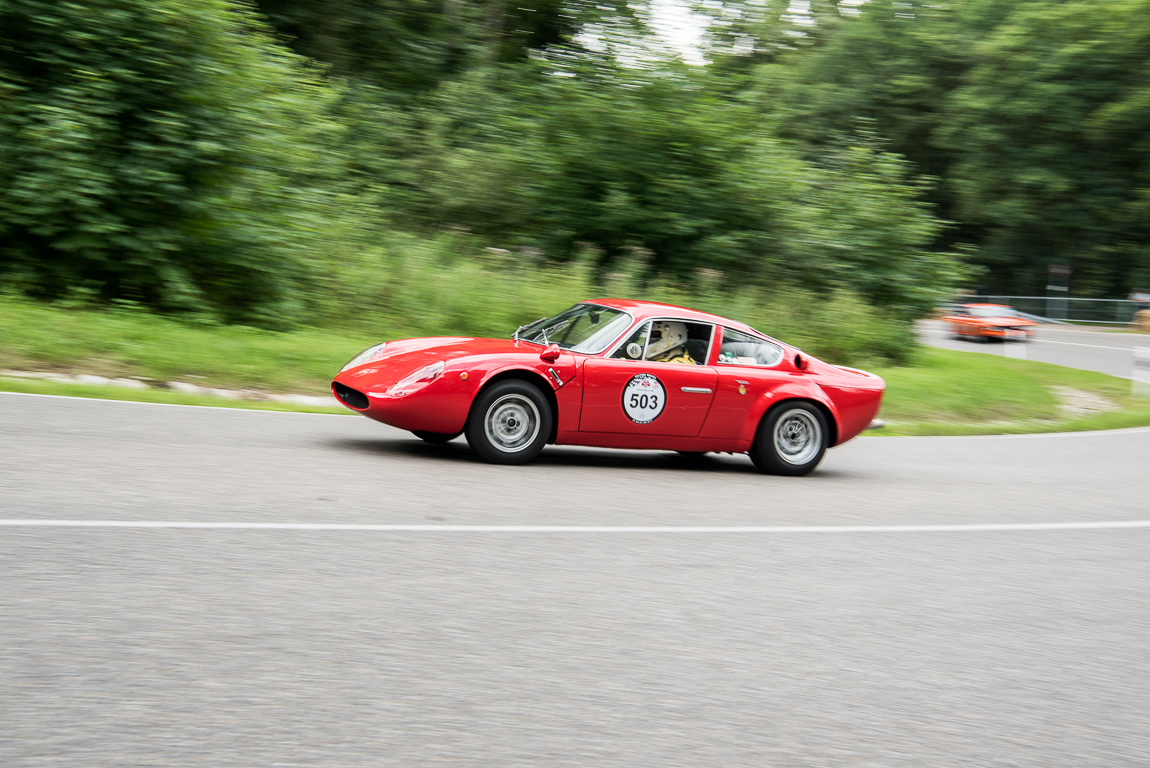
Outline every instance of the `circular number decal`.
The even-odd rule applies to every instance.
[[[623,391],[622,403],[624,411],[630,420],[639,424],[646,424],[655,420],[663,411],[666,399],[666,392],[661,382],[654,376],[650,374],[637,374],[628,381]]]

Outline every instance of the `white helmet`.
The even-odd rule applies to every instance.
[[[681,322],[654,322],[647,353],[648,359],[662,355],[684,345],[687,340],[687,329],[685,324]]]

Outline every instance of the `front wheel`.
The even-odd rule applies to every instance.
[[[522,380],[507,380],[497,383],[480,393],[473,404],[465,431],[467,440],[473,451],[486,461],[499,464],[524,464],[535,458],[543,448],[551,432],[553,417],[550,405],[538,388]]]
[[[829,436],[828,424],[820,409],[810,403],[792,402],[780,404],[771,409],[761,423],[749,455],[757,468],[764,473],[794,476],[806,475],[815,469],[824,456]]]

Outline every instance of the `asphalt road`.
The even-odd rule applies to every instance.
[[[908,766],[1145,766],[1150,750],[1150,529],[732,533],[223,530],[0,527],[0,766]],[[494,467],[473,461],[462,440],[440,449],[361,418],[193,408],[0,394],[0,519],[457,525],[720,526],[934,525],[1149,520],[1145,466],[1150,430],[996,438],[863,438],[831,451],[818,472],[800,480],[758,476],[744,456],[688,460],[669,454],[552,447],[527,468]]]
[[[918,325],[919,337],[923,343],[948,349],[1018,357],[1036,361],[1095,371],[1118,377],[1131,378],[1134,370],[1134,351],[1138,346],[1150,351],[1150,335],[1076,328],[1071,326],[1045,325],[1037,327],[1031,339],[1024,343],[991,342],[982,344],[954,338],[946,324],[938,321],[923,321]],[[1150,377],[1150,371],[1146,371],[1145,376]]]

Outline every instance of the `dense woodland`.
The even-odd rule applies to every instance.
[[[0,287],[39,298],[123,302],[268,327],[320,322],[364,306],[418,312],[437,290],[486,291],[498,300],[501,274],[520,281],[528,273],[593,289],[665,287],[660,295],[712,297],[783,296],[799,308],[829,297],[903,324],[958,289],[1042,294],[1051,263],[1072,266],[1072,296],[1118,297],[1150,283],[1150,0],[1040,0],[699,2],[711,20],[702,67],[685,64],[652,34],[648,7],[623,0],[261,0],[0,0]]]

